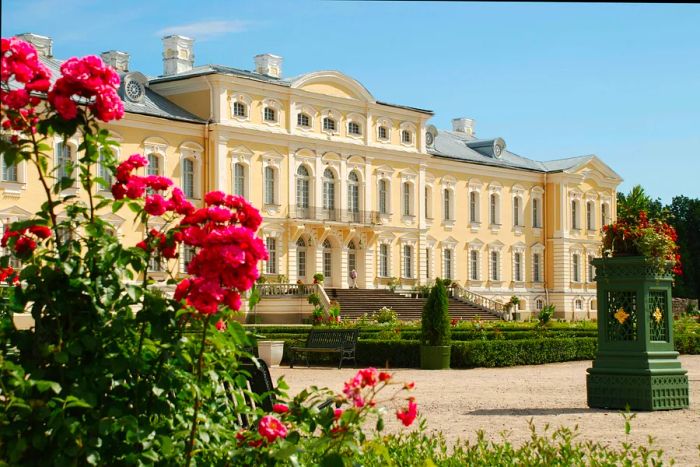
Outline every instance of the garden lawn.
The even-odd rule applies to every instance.
[[[631,433],[625,436],[625,420],[619,412],[587,408],[586,402],[586,368],[591,366],[591,361],[584,361],[504,368],[480,368],[464,370],[425,370],[395,369],[396,380],[416,382],[415,394],[420,413],[426,418],[430,431],[442,431],[450,442],[468,437],[473,442],[477,430],[484,430],[488,439],[499,440],[501,432],[508,431],[510,440],[519,443],[529,438],[528,420],[532,418],[540,434],[547,423],[553,428],[562,425],[572,428],[578,424],[580,439],[607,442],[618,448],[623,441],[643,445],[651,435],[655,438],[654,446],[662,448],[676,461],[676,465],[700,465],[700,366],[700,355],[683,355],[680,359],[690,378],[690,409],[661,412],[639,412],[631,422]],[[289,394],[293,395],[311,384],[336,390],[342,389],[343,382],[353,376],[356,370],[330,368],[271,368],[273,379],[283,375],[290,387]],[[396,431],[403,429],[390,413],[387,417],[387,430]]]

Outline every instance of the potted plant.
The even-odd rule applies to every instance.
[[[592,261],[596,269],[598,324],[598,347],[593,366],[587,370],[587,394],[589,407],[641,410],[664,410],[688,407],[688,378],[674,349],[671,297],[673,274],[681,272],[675,230],[661,219],[649,219],[644,210],[621,210],[621,216],[616,223],[603,227],[603,257]]]
[[[451,332],[447,291],[443,281],[437,280],[435,285],[432,289],[423,309],[421,321],[422,332],[421,337],[420,356],[422,369],[445,369],[450,367],[450,338]]]
[[[313,282],[314,284],[323,283],[325,278],[323,273],[315,273],[313,276]]]

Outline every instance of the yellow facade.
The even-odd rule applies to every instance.
[[[616,187],[622,180],[596,156],[559,161],[548,166],[529,160],[530,168],[508,163],[510,152],[499,159],[500,146],[491,161],[466,160],[446,154],[438,145],[478,145],[469,128],[456,127],[453,131],[438,131],[428,124],[432,112],[378,102],[360,83],[338,72],[321,71],[282,81],[274,76],[219,67],[199,67],[148,81],[147,88],[200,118],[201,122],[181,121],[129,112],[123,120],[107,126],[121,142],[120,157],[135,153],[158,155],[163,174],[183,184],[183,160],[192,160],[196,178],[191,196],[196,204],[207,190],[244,194],[265,216],[260,233],[273,251],[271,261],[261,266],[268,276],[285,275],[289,282],[310,282],[314,273],[326,273],[325,287],[349,287],[351,268],[357,270],[359,288],[385,287],[391,276],[400,279],[400,290],[426,284],[438,277],[450,277],[465,289],[504,302],[514,295],[521,299],[521,310],[526,316],[547,303],[556,304],[557,316],[572,319],[595,317],[595,288],[588,266],[588,256],[599,256],[600,227],[615,218]],[[43,198],[28,169],[17,183],[3,182],[0,197],[0,213],[4,222],[35,212]],[[136,243],[143,233],[131,225],[128,212],[113,217],[126,243]],[[182,268],[172,260],[171,269]]]

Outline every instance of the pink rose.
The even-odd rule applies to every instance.
[[[260,420],[258,427],[259,434],[266,438],[268,442],[272,442],[279,438],[285,438],[288,432],[284,424],[273,416],[267,415]]]

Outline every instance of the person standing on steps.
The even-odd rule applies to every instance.
[[[357,273],[355,269],[353,269],[352,271],[351,269],[350,275],[351,283],[350,288],[357,288],[356,281],[357,277]]]

